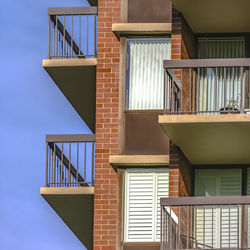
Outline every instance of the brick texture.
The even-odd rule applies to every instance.
[[[196,57],[196,40],[194,35],[192,31],[182,14],[173,9],[172,24],[171,46],[172,52],[171,59],[176,60],[187,59],[191,59]],[[193,72],[188,69],[184,69],[182,73],[182,92],[183,90],[182,99],[182,110],[185,111],[192,110],[194,103],[191,102],[191,107],[189,104],[189,99],[194,100],[193,96],[194,94],[194,89],[191,83],[189,86],[190,77],[192,83],[193,76]],[[179,79],[181,79],[181,71],[177,69],[174,72]]]
[[[119,71],[120,45],[116,38],[112,32],[112,23],[120,22],[120,0],[98,0],[98,27],[97,50],[97,55],[98,61],[97,65],[96,86],[96,141],[95,164],[95,186],[94,209],[94,249],[99,250],[116,249],[117,221],[117,175],[113,170],[109,164],[109,154],[118,154],[118,117],[119,95]]]
[[[171,146],[170,144],[170,153],[169,174],[169,196],[172,197],[184,197],[192,195],[193,191],[192,180],[192,166],[183,153],[178,147],[172,144]]]

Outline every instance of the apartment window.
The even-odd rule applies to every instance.
[[[168,197],[169,187],[169,176],[168,169],[160,169],[148,170],[142,169],[140,170],[127,170],[125,173],[125,196],[124,227],[124,238],[126,242],[149,242],[160,241],[160,198],[164,197]]]
[[[231,205],[229,213],[228,207],[209,206],[205,207],[196,207],[196,216],[195,220],[196,234],[196,240],[208,246],[214,246],[217,248],[227,248],[229,245],[233,248],[237,248],[237,234],[239,225],[237,223],[238,210],[238,205]],[[242,189],[242,172],[241,167],[237,169],[200,169],[195,171],[195,196],[237,196],[241,195]],[[230,227],[230,231],[225,230]]]
[[[163,93],[164,79],[163,60],[170,59],[171,55],[171,42],[169,38],[163,39],[127,39],[127,70],[126,93],[126,108],[130,110],[138,110],[159,109],[163,109]]]
[[[228,68],[225,70],[222,68],[212,69],[211,67],[208,71],[206,68],[200,70],[199,80],[200,78],[198,94],[203,97],[199,99],[198,110],[203,111],[214,111],[223,108],[228,105],[234,105],[235,109],[240,109],[240,101],[244,94],[244,88],[242,91],[241,82],[241,72],[240,67],[236,67],[232,68]],[[198,46],[197,55],[199,59],[207,59],[230,58],[245,58],[245,37],[202,37],[198,39]]]

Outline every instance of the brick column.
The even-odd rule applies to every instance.
[[[177,146],[171,144],[170,149],[170,153],[169,174],[169,196],[172,197],[183,197],[192,195],[193,190],[192,170],[192,166],[183,153]]]
[[[95,185],[94,208],[94,250],[109,249],[116,249],[117,219],[117,175],[113,170],[109,164],[109,154],[118,154],[118,117],[119,95],[119,59],[120,55],[119,50],[120,45],[116,38],[112,32],[112,23],[120,22],[120,0],[98,0],[98,28],[97,53],[98,59],[96,81],[96,140],[95,163]]]

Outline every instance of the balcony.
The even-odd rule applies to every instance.
[[[97,20],[97,7],[64,7],[60,8],[48,8],[48,59],[43,59],[43,67],[75,109],[92,131],[94,132],[95,128],[95,92],[97,55],[96,54]]]
[[[248,9],[250,8],[250,2],[246,0],[219,0],[221,1],[213,0],[206,0],[202,1],[198,0],[191,0],[187,1],[183,0],[171,0],[175,9],[182,13],[185,18],[195,33],[219,33],[250,32],[250,27],[249,25],[250,21],[250,17],[248,13]]]
[[[170,249],[249,249],[250,245],[249,222],[248,214],[249,210],[250,200],[249,196],[219,196],[215,197],[195,197],[173,198],[161,198],[161,250]]]
[[[95,140],[94,135],[46,135],[46,166],[45,187],[41,187],[40,193],[43,197],[84,245],[88,249],[92,249],[93,245],[93,214],[94,178],[94,160]]]
[[[164,61],[165,74],[164,95],[164,114],[159,117],[159,122],[173,143],[180,147],[186,156],[192,164],[250,164],[250,157],[248,150],[250,143],[250,115],[249,110],[250,106],[249,95],[249,73],[250,59],[194,59],[188,60]]]

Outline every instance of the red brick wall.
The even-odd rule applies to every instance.
[[[176,60],[187,59],[191,59],[196,57],[196,40],[194,35],[191,29],[182,15],[173,8],[172,21],[172,27],[171,44],[172,54],[171,59]],[[192,86],[189,86],[189,69],[184,69],[182,78],[183,82],[183,87],[182,92],[183,90],[182,109],[184,111],[189,111],[189,92],[191,87],[191,93],[193,93],[193,89]],[[174,72],[179,79],[181,78],[181,70],[175,70]],[[191,97],[192,99],[192,94]]]
[[[120,45],[116,38],[112,32],[112,23],[116,23],[120,22],[120,0],[98,0],[98,28],[97,55],[98,59],[96,81],[96,143],[95,166],[95,186],[94,209],[94,250],[109,249],[116,249],[117,223],[117,175],[113,170],[109,164],[109,154],[118,154],[118,116],[119,94],[119,69]]]
[[[182,152],[177,146],[171,144],[170,149],[170,153],[169,174],[169,196],[172,197],[183,197],[192,195],[192,167],[190,163]]]

